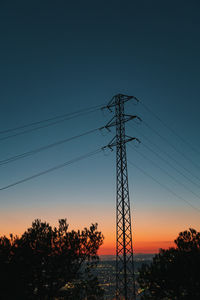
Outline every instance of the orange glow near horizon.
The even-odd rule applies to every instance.
[[[167,229],[162,228],[153,230],[152,228],[145,228],[141,226],[141,228],[136,227],[136,231],[134,232],[133,241],[133,247],[134,253],[158,253],[160,248],[166,249],[170,247],[175,247],[174,240],[178,235],[181,230],[172,227]],[[103,245],[99,248],[99,255],[115,255],[116,251],[116,235],[113,226],[108,226],[108,224],[104,224],[104,226],[101,226],[101,230],[105,236]],[[110,230],[109,232],[108,227]]]
[[[172,237],[171,241],[154,240],[154,241],[150,240],[149,236],[142,235],[140,236],[144,239],[142,240],[136,240],[135,238],[134,245],[134,253],[158,253],[159,249],[162,248],[166,249],[167,248],[174,246],[173,239],[175,237]],[[104,235],[105,238],[103,244],[100,248],[98,252],[99,255],[115,255],[116,251],[115,246],[115,236],[116,235],[111,232],[107,231]],[[20,236],[22,234],[24,230],[21,223],[20,225],[19,222],[15,227],[15,228],[14,232],[11,228],[7,227],[1,228],[2,232],[1,231],[0,235],[4,235],[9,236],[10,233],[16,234]]]
[[[161,232],[158,233],[153,235],[153,236],[148,234],[148,232],[146,233],[142,232],[139,234],[135,235],[134,244],[133,242],[134,253],[138,254],[139,253],[158,253],[160,248],[167,249],[167,248],[175,246],[174,241],[174,240],[177,235],[175,232],[167,235],[167,234],[164,236],[168,238],[166,239],[168,240],[164,241]],[[103,231],[105,237],[103,245],[100,247],[99,251],[99,255],[115,255],[116,251],[116,239],[115,235],[111,232],[107,231]]]
[[[141,253],[148,253],[152,254],[154,253],[158,253],[160,248],[166,249],[170,247],[174,247],[175,245],[173,241],[136,241],[134,247],[134,253],[138,254]],[[111,242],[113,243],[107,243],[105,242],[100,248],[98,253],[100,254],[98,255],[115,255],[116,252],[115,247],[115,241]]]
[[[22,209],[18,210],[9,211],[9,215],[6,211],[1,213],[0,224],[0,235],[4,235],[9,236],[10,233],[16,234],[20,236],[25,230],[31,226],[33,220],[37,218],[47,222],[52,226],[58,226],[58,219],[68,216],[67,221],[69,224],[69,230],[75,230],[82,229],[85,227],[89,228],[90,224],[97,222],[98,224],[98,230],[101,231],[105,238],[103,244],[99,250],[99,255],[115,255],[116,250],[115,217],[112,206],[105,210],[105,208],[99,201],[99,206],[95,205],[90,207],[90,211],[88,213],[88,208],[84,203],[77,208],[71,208],[69,204],[61,206],[57,206],[54,204],[47,206],[31,207],[29,211],[23,210]],[[166,249],[175,245],[173,242],[177,237],[180,232],[189,228],[197,228],[197,224],[199,224],[199,216],[193,214],[188,210],[184,210],[170,214],[170,223],[169,220],[169,215],[164,210],[164,214],[157,210],[155,213],[144,210],[135,215],[133,226],[133,247],[135,253],[158,253],[159,249],[162,248]]]

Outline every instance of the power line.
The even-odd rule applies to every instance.
[[[194,192],[184,184],[178,180],[168,172],[165,170],[152,160],[147,157],[147,156],[142,153],[138,151],[133,147],[130,145],[129,145],[132,149],[140,155],[147,160],[149,160],[149,161],[163,172],[166,174],[176,182],[181,185],[187,190],[193,194],[193,195],[199,199],[200,199],[200,196]]]
[[[133,127],[133,126],[129,124],[127,124],[135,130],[139,131],[140,135],[142,135],[148,142],[159,150],[159,151],[164,153],[167,157],[173,161],[178,165],[192,176],[198,180],[199,182],[200,178],[194,174],[178,161],[171,155],[167,152],[162,149],[156,144],[152,142],[149,138],[142,133],[141,134],[141,130],[137,127]]]
[[[188,201],[176,193],[167,186],[158,181],[158,180],[151,175],[147,172],[143,170],[143,169],[139,167],[135,164],[129,160],[127,161],[141,172],[148,177],[149,177],[158,184],[166,190],[182,201],[184,202],[195,210],[197,210],[200,214],[200,209],[192,204]]]
[[[0,141],[6,140],[10,138],[11,138],[28,133],[41,129],[49,127],[60,123],[68,120],[73,119],[87,114],[100,110],[98,109],[100,108],[96,109],[85,112],[79,114],[75,114],[71,116],[69,116],[60,120],[58,120],[54,122],[42,125],[43,126],[39,126],[34,128],[27,129],[27,130],[16,133],[3,137],[0,138]]]
[[[0,131],[0,134],[2,134],[14,131],[21,129],[23,129],[31,126],[38,125],[42,123],[44,123],[58,119],[63,118],[65,118],[69,116],[75,115],[86,112],[89,110],[97,109],[97,110],[101,109],[102,105],[96,105],[98,106],[93,106],[83,109],[75,111],[70,113],[66,113],[64,114],[58,115],[54,117],[42,120],[30,123],[25,124],[17,127],[4,130]]]
[[[143,143],[141,144],[145,147],[155,155],[162,160],[172,168],[178,173],[181,175],[193,184],[197,186],[199,189],[200,187],[200,185],[193,181],[187,176],[176,168],[174,165],[164,158],[158,153],[150,148],[150,147]]]
[[[33,179],[46,174],[54,171],[69,165],[81,160],[88,158],[92,156],[101,152],[103,150],[101,149],[97,149],[95,150],[90,152],[84,155],[78,157],[69,161],[63,163],[48,169],[33,175],[25,178],[21,180],[15,182],[1,188],[0,187],[0,191],[10,188],[17,185]]]
[[[150,129],[157,135],[162,139],[168,144],[178,153],[181,155],[187,160],[191,163],[197,168],[200,169],[200,166],[195,163],[182,152],[179,150],[171,143],[163,136],[156,131],[158,130],[156,130],[150,126],[147,122],[143,121],[143,122],[146,126],[146,127]]]
[[[142,101],[138,102],[141,103],[145,109],[149,112],[158,120],[169,130],[184,143],[188,146],[195,152],[198,154],[200,154],[200,153],[194,146],[181,136],[173,129],[166,123],[154,112],[144,103]]]
[[[1,160],[0,162],[0,166],[10,163],[15,161],[26,157],[29,156],[33,155],[37,153],[48,149],[65,143],[73,140],[90,134],[95,132],[99,130],[101,128],[98,128],[91,130],[75,136],[61,140],[51,144],[49,144],[45,146],[32,150],[25,152],[21,154],[10,157],[4,160]]]

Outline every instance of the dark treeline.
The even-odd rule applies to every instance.
[[[68,225],[65,220],[59,220],[59,226],[52,228],[48,223],[35,220],[29,228],[19,237],[11,234],[9,238],[4,236],[0,238],[0,299],[4,300],[17,299],[49,299],[102,299],[102,291],[99,286],[97,277],[94,276],[92,270],[96,265],[98,258],[97,252],[103,241],[103,236],[97,229],[97,224],[91,225],[89,229],[86,228],[81,231],[68,231]]]
[[[59,220],[59,226],[52,228],[48,223],[37,220],[33,222],[31,227],[24,232],[21,237],[10,235],[10,237],[0,237],[0,300],[7,300],[15,299],[26,300],[31,299],[48,300],[87,300],[104,299],[104,292],[100,286],[97,277],[99,273],[95,271],[98,261],[97,251],[103,242],[103,235],[97,229],[97,224],[91,225],[89,229],[74,231],[69,231],[67,222],[65,220]],[[200,300],[200,233],[193,229],[186,230],[188,231],[181,232],[175,242],[175,247],[164,250],[160,249],[159,253],[154,256],[152,262],[143,264],[138,270],[137,283],[138,293],[137,299],[146,300]]]
[[[190,229],[180,233],[178,237],[175,241],[175,246],[166,250],[160,249],[159,254],[155,255],[151,264],[143,264],[139,271],[138,282],[140,286],[140,300],[200,300],[200,233],[193,229]]]

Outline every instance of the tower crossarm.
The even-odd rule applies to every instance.
[[[106,149],[107,148],[111,148],[109,149],[113,150],[113,147],[118,146],[122,143],[122,142],[118,141],[117,142],[116,135],[110,142],[109,144],[103,147],[102,146],[102,150]],[[126,136],[125,141],[124,139],[123,143],[125,143],[130,142],[134,140],[138,142],[138,143],[142,143],[141,142],[138,138],[134,137],[132,137]]]
[[[116,103],[116,100],[117,98],[121,100],[119,101],[124,103],[130,100],[132,100],[136,101],[137,104],[140,100],[138,99],[134,96],[130,96],[123,94],[118,94],[116,95],[109,101],[108,105],[107,105],[101,108],[104,109],[108,109],[112,111],[112,107],[115,107]]]
[[[102,129],[105,128],[110,131],[109,128],[115,126],[119,125],[119,123],[120,123],[118,119],[117,121],[115,116],[103,127],[102,128]],[[129,121],[135,119],[139,119],[137,120],[141,121],[141,118],[136,115],[129,115],[123,114],[123,123],[125,123]]]

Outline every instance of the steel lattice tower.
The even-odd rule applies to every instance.
[[[133,249],[132,240],[131,221],[130,204],[128,180],[127,160],[126,149],[126,143],[135,139],[138,139],[131,137],[125,135],[125,123],[130,120],[136,118],[141,119],[136,116],[128,115],[124,114],[124,103],[129,100],[133,99],[139,101],[134,96],[130,96],[119,94],[114,96],[107,106],[110,111],[112,107],[115,107],[115,115],[105,127],[108,128],[112,126],[116,126],[116,136],[112,140],[107,147],[111,148],[116,145],[116,300],[136,300],[134,270]]]

